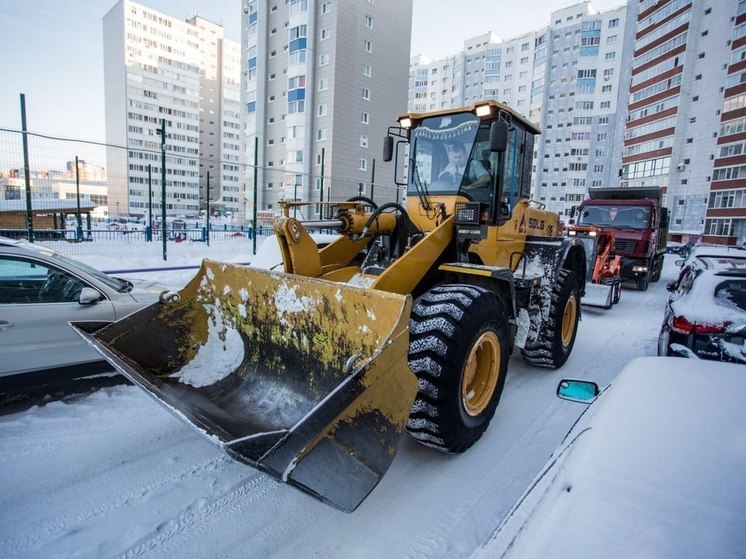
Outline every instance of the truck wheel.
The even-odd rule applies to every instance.
[[[656,260],[654,271],[650,280],[652,282],[656,282],[660,280],[661,275],[664,262],[664,255],[660,255]]]
[[[504,386],[510,349],[505,305],[496,293],[480,287],[465,285],[443,285],[432,289],[415,301],[410,320],[409,364],[418,379],[418,391],[406,428],[414,438],[425,445],[444,452],[457,453],[465,451],[479,439],[489,424],[495,412]]]
[[[555,369],[561,367],[569,357],[576,337],[580,310],[578,281],[576,276],[571,270],[561,269],[551,293],[551,301],[548,316],[540,326],[538,335],[533,339],[528,339],[521,352],[524,359],[532,365]]]

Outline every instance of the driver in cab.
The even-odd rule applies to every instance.
[[[482,164],[478,161],[468,161],[468,157],[465,149],[462,144],[455,144],[452,148],[450,154],[450,163],[438,174],[438,179],[447,181],[457,186],[461,184],[463,190],[473,195],[472,191],[479,189],[483,190],[485,195],[489,196],[489,186],[491,182],[491,178],[488,172]]]

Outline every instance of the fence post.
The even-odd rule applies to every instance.
[[[162,243],[163,260],[167,261],[167,238],[166,215],[166,158],[165,129],[166,123],[165,118],[161,118],[161,127],[157,131],[161,137],[161,213],[162,221],[161,225]]]
[[[79,169],[79,159],[77,155],[75,157],[76,190],[77,206],[77,217],[76,240],[78,242],[82,242],[83,238],[82,227],[82,222],[80,200],[80,192]]]
[[[254,171],[253,176],[254,184],[253,223],[253,227],[256,232],[257,225],[257,216],[258,194],[258,141],[259,143],[258,136],[255,136],[254,155]],[[253,241],[253,254],[255,255],[257,251],[257,238],[255,234]]]
[[[211,172],[207,171],[206,178],[207,179],[206,186],[206,241],[208,248],[210,241],[210,173]]]
[[[26,115],[25,100],[25,94],[21,93],[20,96],[21,114],[22,128],[22,140],[24,164],[25,183],[26,193],[26,209],[27,231],[28,241],[34,243],[33,226],[33,220],[31,196],[30,173],[28,150]]]
[[[148,225],[146,228],[146,241],[152,242],[153,221],[152,208],[152,164],[148,164]]]

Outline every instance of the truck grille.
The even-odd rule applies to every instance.
[[[623,254],[630,254],[634,252],[635,246],[635,239],[616,239],[615,241],[614,248],[615,252]]]

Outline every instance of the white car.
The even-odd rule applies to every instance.
[[[116,320],[159,300],[160,295],[167,291],[166,287],[150,281],[129,281],[109,276],[80,262],[39,245],[0,237],[0,391],[23,378],[22,384],[42,384],[94,374],[112,368],[68,324],[72,321],[111,321]]]
[[[742,401],[746,388],[746,371],[742,365],[671,357],[645,357],[632,360],[581,417],[488,542],[475,552],[473,558],[565,558],[588,557],[598,558],[661,557],[721,558],[742,557],[746,548],[746,411]],[[590,401],[599,390],[592,382],[563,380],[557,395],[578,401]]]

